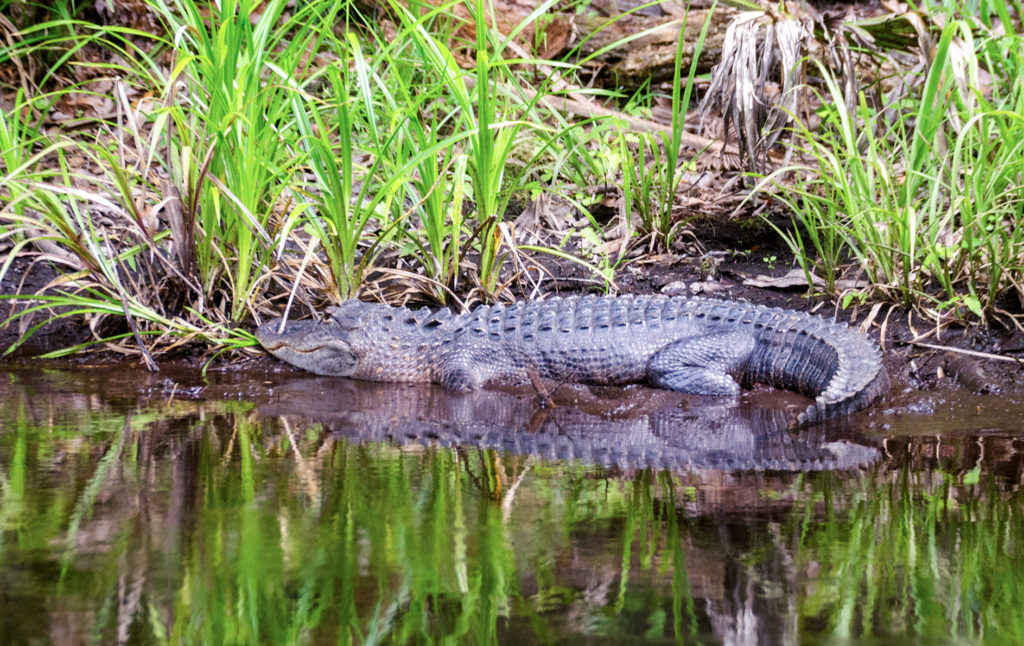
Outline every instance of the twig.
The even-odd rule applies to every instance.
[[[1019,365],[1024,365],[1024,360],[1019,358],[958,348],[914,341],[905,342],[905,344],[942,351],[967,355],[989,360],[1015,363]]]
[[[666,125],[606,108],[595,103],[557,95],[542,95],[539,100],[555,112],[560,109],[584,118],[595,118],[599,117],[612,118],[623,121],[633,130],[655,134],[659,133],[672,134],[672,128]],[[736,146],[727,145],[720,141],[683,131],[680,135],[680,141],[683,145],[700,150],[706,149],[710,154],[719,153],[740,154]],[[521,88],[521,92],[531,101],[538,93],[527,88]]]
[[[672,135],[672,127],[646,119],[629,115],[619,111],[606,108],[590,100],[577,88],[568,83],[550,66],[540,66],[541,71],[554,79],[553,84],[561,90],[559,94],[539,93],[526,87],[520,87],[516,90],[529,102],[536,99],[555,112],[563,111],[585,118],[614,118],[624,122],[633,130],[655,134],[660,133]],[[680,133],[680,144],[699,150],[705,150],[710,153],[720,153],[739,154],[739,150],[734,146],[725,144],[723,141],[685,132]],[[467,87],[472,90],[476,84],[476,79],[465,75],[464,80]],[[525,51],[520,54],[526,56]]]
[[[545,409],[550,409],[555,407],[551,397],[553,393],[548,390],[541,381],[538,373],[535,369],[529,368],[526,372],[531,384],[537,394],[536,401],[539,407]]]
[[[288,298],[286,306],[281,318],[281,322],[277,330],[277,334],[283,334],[294,299],[304,273],[307,266],[320,239],[313,238],[309,243]]]

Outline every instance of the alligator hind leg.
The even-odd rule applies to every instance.
[[[648,370],[648,379],[661,388],[692,394],[711,395],[734,395],[740,392],[739,385],[733,376],[742,372],[755,346],[755,339],[750,335],[739,331],[706,335],[698,335],[677,341],[660,350],[651,358]]]

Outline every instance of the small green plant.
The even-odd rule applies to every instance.
[[[633,230],[633,213],[637,215],[637,226],[643,234],[650,236],[650,246],[670,247],[681,223],[673,217],[676,196],[682,176],[679,168],[685,165],[680,159],[682,137],[697,69],[697,62],[709,28],[716,1],[709,11],[692,53],[692,60],[688,73],[683,76],[682,63],[685,44],[683,38],[679,39],[674,60],[671,104],[672,114],[672,125],[669,133],[630,135],[619,131],[617,154],[621,161],[621,183],[628,229]],[[689,14],[688,5],[680,29],[683,34]],[[631,103],[640,99],[635,95]]]
[[[0,209],[0,242],[10,241],[12,248],[0,265],[0,281],[5,276],[12,262],[33,237],[33,231],[38,231],[38,219],[30,215],[40,195],[40,183],[45,184],[55,172],[41,169],[40,161],[71,145],[70,141],[63,138],[52,142],[41,129],[42,117],[36,111],[22,89],[15,94],[13,107],[9,113],[0,112],[0,201],[4,205]]]
[[[661,135],[661,143],[664,148],[665,160],[663,165],[658,167],[663,171],[660,182],[659,209],[652,230],[663,240],[665,247],[670,247],[676,231],[671,217],[681,176],[678,172],[681,148],[681,140],[690,103],[698,62],[717,2],[715,0],[707,12],[707,16],[697,41],[694,45],[689,72],[684,78],[682,74],[682,64],[683,52],[686,45],[683,38],[679,38],[675,57],[672,87],[672,122],[671,135]],[[691,5],[687,4],[680,29],[683,34]]]
[[[660,211],[656,206],[656,196],[661,192],[659,186],[664,161],[657,140],[653,135],[642,134],[634,138],[621,133],[619,137],[620,155],[622,159],[622,184],[624,207],[629,228],[633,229],[632,214],[636,213],[640,230],[652,236],[652,246],[656,241]],[[630,144],[632,139],[635,139],[636,153]]]
[[[331,65],[324,71],[323,79],[331,89],[328,101],[321,101],[304,94],[294,94],[292,114],[308,155],[308,166],[314,181],[308,186],[303,186],[302,194],[309,200],[304,218],[284,222],[279,234],[279,244],[283,247],[291,238],[293,227],[301,221],[313,240],[326,253],[335,291],[339,300],[354,297],[360,285],[364,269],[372,261],[373,253],[359,254],[366,228],[372,219],[378,219],[386,228],[387,216],[394,191],[379,190],[375,198],[370,200],[371,183],[364,181],[360,189],[356,190],[358,179],[353,164],[360,130],[365,128],[376,142],[380,137],[373,109],[374,101],[368,82],[369,71],[358,42],[350,38],[338,44],[343,60],[352,60],[354,65]],[[378,155],[368,175],[385,163],[386,158]],[[306,253],[312,255],[315,249],[311,245]]]

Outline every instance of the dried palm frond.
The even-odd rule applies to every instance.
[[[809,60],[816,59],[834,72],[841,84],[850,111],[858,95],[857,65],[851,52],[854,45],[859,53],[884,58],[890,50],[925,49],[928,35],[920,16],[907,13],[891,16],[888,22],[877,19],[859,21],[845,14],[821,13],[805,3],[785,3],[785,12],[774,8],[739,13],[727,29],[720,61],[713,69],[711,84],[699,107],[702,120],[714,109],[722,113],[725,127],[723,136],[728,139],[730,124],[735,128],[740,149],[749,170],[760,173],[766,171],[767,153],[794,118],[803,115],[808,108],[805,90],[807,86],[806,65]]]
[[[721,62],[713,69],[711,85],[700,106],[702,117],[714,107],[722,110],[725,124],[725,137],[728,138],[730,123],[735,127],[740,150],[752,170],[763,171],[764,152],[776,140],[782,124],[788,120],[783,105],[791,115],[797,106],[794,87],[802,76],[802,66],[798,63],[802,50],[802,45],[810,31],[799,19],[767,20],[768,11],[741,13],[728,27],[724,41]],[[781,85],[781,101],[772,101],[764,94],[776,55],[783,60],[782,68],[788,70]]]

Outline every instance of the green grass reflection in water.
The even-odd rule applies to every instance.
[[[186,643],[555,642],[582,635],[594,641],[741,642],[755,636],[772,642],[902,636],[1024,644],[1024,539],[1018,458],[1009,477],[1002,457],[1015,455],[1013,439],[981,437],[947,442],[943,460],[922,458],[933,453],[924,440],[892,441],[885,461],[868,469],[836,473],[673,474],[646,469],[629,473],[485,450],[351,443],[310,427],[257,418],[247,403],[175,402],[126,413],[5,392],[0,404],[0,593],[5,611],[0,619],[0,642],[59,641],[68,636],[94,643]]]

